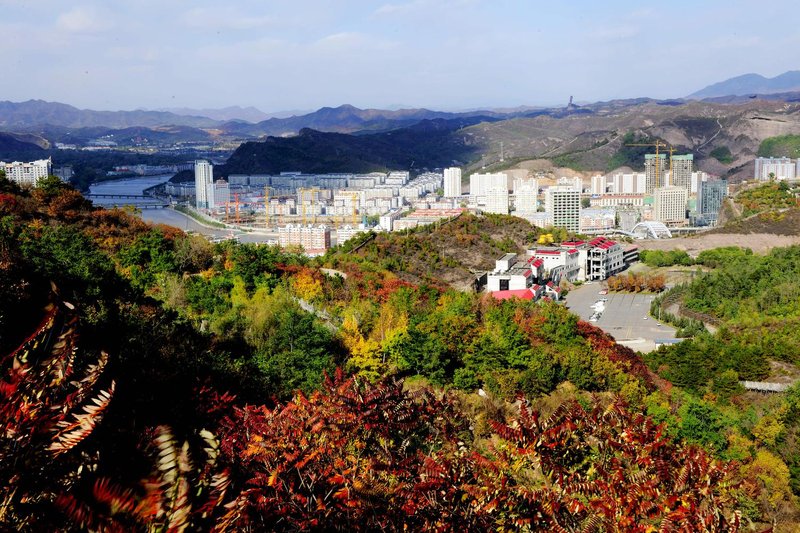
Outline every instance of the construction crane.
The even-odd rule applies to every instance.
[[[241,223],[240,214],[240,207],[239,194],[235,192],[234,196],[235,200],[234,205],[235,203],[235,221],[236,225]]]
[[[308,192],[309,194],[309,200],[312,207],[313,207],[315,193],[319,199],[319,195],[320,189],[315,187],[310,188],[299,188],[298,190],[300,197],[302,220],[303,225],[307,225],[307,220],[305,198],[305,193]],[[316,223],[316,211],[313,214],[313,222]]]
[[[355,228],[357,224],[357,208],[359,204],[360,194],[357,192],[353,192],[351,194],[352,220],[352,224]]]
[[[269,195],[270,187],[265,185],[264,191],[264,195],[265,217],[265,227],[267,230],[270,226],[270,216]]]
[[[660,148],[665,148],[669,147],[670,155],[670,176],[672,169],[672,154],[674,151],[670,145],[657,139],[654,143],[632,143],[624,145],[626,146],[643,146],[654,147],[656,148],[655,159],[655,178],[656,182],[655,184],[656,188],[660,186],[659,182],[660,178],[659,164],[660,164],[659,152]]]

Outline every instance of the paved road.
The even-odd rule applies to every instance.
[[[655,349],[655,339],[674,338],[676,329],[663,323],[659,324],[658,320],[649,316],[650,303],[654,295],[646,294],[618,293],[610,293],[606,295],[599,295],[602,285],[595,283],[590,283],[570,292],[566,299],[566,304],[570,310],[584,320],[588,321],[594,312],[592,305],[602,298],[607,298],[604,311],[596,322],[590,322],[613,336],[617,342],[640,352],[648,352]]]
[[[141,215],[142,219],[148,222],[165,224],[173,226],[186,231],[193,231],[200,234],[216,237],[226,237],[232,235],[237,235],[240,242],[247,243],[260,243],[277,241],[278,237],[277,233],[272,232],[266,233],[247,233],[226,229],[211,228],[200,224],[190,217],[180,212],[170,209],[159,209],[157,210],[142,210]]]

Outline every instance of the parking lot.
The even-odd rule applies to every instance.
[[[655,349],[655,339],[674,338],[676,330],[671,326],[661,323],[655,318],[649,316],[650,303],[654,296],[650,294],[618,293],[598,294],[604,287],[598,283],[591,283],[577,288],[569,293],[566,298],[566,306],[583,320],[588,321],[613,336],[617,342],[639,352],[648,352]],[[596,306],[597,302],[605,298],[601,306]],[[601,313],[596,313],[597,309],[602,309]],[[591,320],[595,314],[595,321]]]

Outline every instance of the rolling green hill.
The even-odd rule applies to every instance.
[[[783,157],[796,158],[800,157],[800,135],[790,134],[767,138],[762,141],[758,149],[757,155],[760,157]]]

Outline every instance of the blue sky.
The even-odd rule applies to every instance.
[[[5,74],[0,81],[0,100],[20,101],[37,98],[95,109],[255,106],[263,110],[311,109],[348,103],[361,107],[414,106],[442,109],[564,104],[572,94],[579,102],[645,96],[662,98],[683,96],[716,81],[752,71],[768,76],[800,68],[800,33],[793,31],[796,5],[791,1],[679,0],[657,3],[624,1],[454,0],[397,0],[392,2],[357,0],[87,0],[0,0],[0,66]]]

